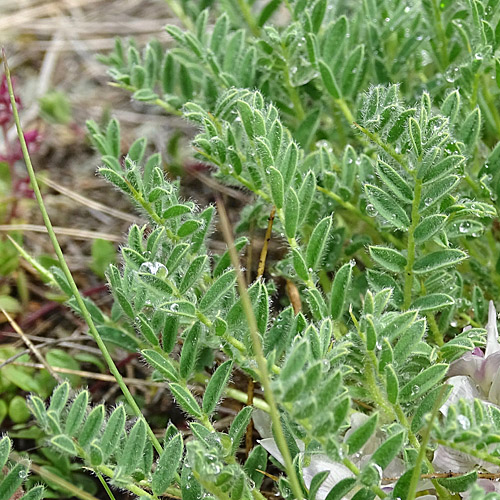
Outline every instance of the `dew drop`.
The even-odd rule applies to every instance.
[[[457,418],[457,420],[460,426],[463,430],[468,430],[470,427],[470,421],[467,417],[463,415],[459,415]]]
[[[368,204],[366,207],[366,212],[370,217],[374,217],[378,215],[378,211],[376,209],[373,204]]]
[[[142,264],[141,263],[140,270],[142,272],[146,272],[156,276],[157,275],[160,277],[165,277],[169,274],[167,269],[162,263],[158,262],[146,262]]]

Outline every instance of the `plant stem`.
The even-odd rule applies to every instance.
[[[43,467],[41,467],[32,462],[29,465],[30,470],[41,477],[41,478],[54,483],[71,493],[71,495],[82,500],[98,500],[97,498],[81,489],[75,485],[56,474]],[[11,453],[10,457],[18,463],[24,458],[16,453]]]
[[[358,207],[349,202],[344,200],[337,194],[321,186],[317,186],[317,190],[336,201],[341,207],[350,212],[369,226],[374,238],[378,236],[391,243],[398,249],[404,249],[405,247],[401,241],[388,232],[383,232],[378,229],[374,219],[362,213]]]
[[[1,50],[4,62],[4,66],[15,123],[23,155],[35,196],[45,225],[50,239],[62,270],[69,284],[78,306],[84,319],[88,326],[90,332],[102,353],[105,360],[111,372],[115,378],[127,401],[133,410],[136,416],[143,419],[149,436],[154,446],[158,453],[162,453],[162,448],[153,431],[144,417],[123,379],[97,329],[87,308],[65,259],[64,255],[58,241],[44,203],[24,137],[19,117],[11,80],[10,71],[7,62],[5,51]]]
[[[491,113],[493,117],[495,123],[497,135],[500,136],[500,114],[495,103],[494,99],[489,90],[489,82],[486,76],[487,75],[483,75],[482,83],[483,95],[485,101],[486,101],[488,109]]]
[[[420,219],[419,207],[421,199],[422,185],[422,179],[415,179],[415,185],[414,196],[412,204],[411,219],[411,224],[408,232],[407,255],[407,263],[405,269],[404,298],[404,309],[406,310],[410,307],[412,298],[412,288],[414,276],[413,271],[413,267],[415,259],[415,242],[414,233]]]
[[[302,500],[303,496],[302,491],[285,437],[281,421],[278,407],[271,386],[270,377],[268,371],[267,362],[263,350],[259,332],[258,332],[256,320],[244,278],[240,268],[238,255],[235,249],[228,218],[224,206],[219,200],[217,204],[221,222],[221,226],[231,259],[232,264],[236,272],[239,292],[243,309],[247,319],[261,383],[264,390],[264,396],[269,406],[271,418],[275,435],[277,445],[283,457],[285,468],[295,500]]]
[[[175,0],[165,0],[165,1],[175,17],[176,17],[181,21],[185,28],[192,31],[194,27],[191,20],[186,14],[184,10],[180,4]]]
[[[411,174],[412,173],[405,159],[404,155],[397,153],[395,149],[390,145],[383,142],[379,135],[370,131],[364,127],[360,125],[353,121],[353,125],[357,128],[370,139],[382,149],[397,162],[403,167],[405,171]]]
[[[446,34],[444,28],[441,16],[438,0],[432,0],[432,6],[434,17],[435,24],[437,29],[438,37],[440,42],[441,56],[441,66],[444,71],[448,65],[448,51]]]
[[[410,484],[408,489],[407,500],[415,500],[418,482],[420,480],[421,468],[425,458],[425,454],[427,450],[427,446],[430,436],[433,423],[437,416],[441,403],[443,397],[447,387],[443,385],[437,398],[433,406],[430,419],[426,427],[422,436],[422,440],[411,478]]]
[[[252,14],[251,10],[249,6],[245,0],[237,0],[237,3],[240,10],[245,21],[250,29],[252,33],[255,37],[259,37],[261,30],[254,18]]]
[[[299,94],[297,90],[293,85],[290,78],[290,72],[288,51],[286,47],[282,43],[282,49],[284,58],[286,62],[283,69],[283,73],[284,83],[288,93],[293,105],[297,120],[300,124],[305,117],[305,114],[300,98]]]
[[[247,399],[247,394],[242,391],[232,388],[226,388],[224,392],[227,396],[238,401],[242,403],[246,403]],[[266,413],[270,413],[270,408],[268,404],[263,400],[259,398],[254,397],[253,402],[253,406],[256,408],[266,412]]]
[[[342,462],[354,475],[359,476],[361,472],[360,471],[358,467],[350,460],[347,458],[343,458]],[[370,489],[380,498],[387,498],[388,495],[378,486],[371,486]]]
[[[115,498],[105,479],[103,477],[101,473],[97,472],[96,473],[96,474],[106,492],[111,500],[115,500]]]
[[[436,345],[440,347],[444,345],[444,340],[442,335],[439,329],[438,325],[434,316],[432,313],[428,313],[430,314],[427,314],[427,320],[434,338],[434,343],[435,341]]]
[[[367,381],[368,386],[375,403],[386,413],[386,415],[393,419],[395,418],[394,412],[391,407],[387,404],[385,399],[377,383],[376,378],[377,361],[374,353],[370,350],[368,357],[370,361],[369,363],[366,363],[365,369],[365,373]]]

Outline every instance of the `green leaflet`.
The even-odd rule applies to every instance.
[[[427,392],[431,388],[435,386],[445,375],[448,368],[448,364],[436,364],[429,367],[420,373],[407,383],[400,391],[400,400],[402,403],[414,401]]]
[[[210,415],[214,410],[230,377],[233,363],[230,359],[219,366],[212,376],[205,390],[205,395],[204,393],[202,408],[205,414]]]
[[[140,418],[133,427],[128,436],[125,443],[125,447],[122,454],[118,457],[118,463],[117,476],[120,477],[122,475],[128,476],[138,467],[140,459],[142,458],[143,451],[146,444],[146,427],[143,418]]]
[[[28,468],[25,464],[21,464],[17,463],[19,464],[14,465],[0,484],[0,500],[9,500],[13,498],[17,490],[22,484],[28,473]]]
[[[398,251],[394,249],[388,247],[374,246],[370,246],[369,249],[370,255],[375,262],[384,268],[390,271],[395,272],[402,272],[405,267],[407,262],[405,257]]]
[[[287,196],[285,208],[285,231],[288,238],[295,238],[297,231],[299,218],[300,208],[298,196],[293,188],[290,188]]]
[[[232,441],[232,448],[231,448],[233,455],[239,447],[240,442],[252,416],[253,408],[249,406],[246,406],[237,414],[230,426],[228,433]]]
[[[285,195],[284,190],[284,183],[283,178],[280,172],[275,168],[271,166],[269,168],[270,176],[269,174],[271,192],[272,198],[275,205],[277,209],[283,208]]]
[[[480,130],[481,122],[481,113],[479,108],[476,108],[467,116],[460,129],[459,137],[464,143],[467,149],[471,152],[476,146]]]
[[[445,307],[453,305],[456,301],[452,297],[446,294],[438,293],[434,293],[436,294],[431,294],[418,298],[413,302],[411,306],[413,309],[417,309],[421,312],[428,312],[436,310],[440,310]]]
[[[443,268],[455,265],[467,258],[467,254],[461,250],[455,249],[450,249],[446,250],[441,250],[423,256],[416,260],[413,267],[413,271],[416,273],[428,273]]]
[[[380,188],[376,186],[368,184],[365,184],[365,191],[366,195],[378,212],[385,220],[398,229],[405,230],[410,226],[410,221],[406,211],[402,208],[400,203],[393,198]]]
[[[330,491],[325,500],[341,500],[348,493],[353,489],[357,481],[356,478],[344,478],[337,483]]]
[[[339,99],[341,95],[341,92],[336,80],[332,71],[325,61],[319,59],[318,65],[323,83],[326,89],[331,96],[336,99]]]
[[[459,170],[464,160],[464,157],[460,155],[452,155],[445,158],[438,163],[430,164],[426,170],[422,172],[422,178],[424,183],[432,182],[437,179],[445,176],[451,173],[459,174],[461,173]]]
[[[413,198],[413,191],[408,183],[393,167],[379,159],[377,166],[377,172],[384,184],[402,201],[406,203],[411,203]]]
[[[185,411],[196,418],[201,418],[202,412],[195,398],[188,389],[186,389],[180,385],[176,383],[171,383],[169,387],[176,400],[180,407]]]
[[[199,304],[199,309],[203,312],[214,306],[217,300],[221,298],[233,285],[236,279],[235,273],[231,270],[218,277],[212,285],[207,291],[201,300]]]
[[[372,462],[378,464],[383,470],[391,463],[394,458],[399,452],[404,442],[404,432],[399,432],[388,438],[373,454],[371,458]]]
[[[360,450],[364,444],[365,444],[375,431],[378,420],[378,413],[374,413],[374,414],[370,416],[366,422],[361,425],[356,429],[347,437],[346,442],[349,450],[349,454],[353,454]]]
[[[82,423],[86,413],[88,402],[89,396],[88,391],[82,391],[76,398],[73,403],[66,419],[65,426],[65,434],[72,436],[76,436],[75,435]]]
[[[464,492],[468,490],[475,483],[477,479],[477,471],[473,471],[457,477],[438,479],[439,483],[450,491],[453,492]]]
[[[3,468],[7,461],[8,460],[11,449],[11,444],[10,440],[8,436],[3,436],[0,441],[0,468]]]
[[[58,415],[59,415],[66,404],[68,399],[70,387],[68,382],[64,382],[57,387],[54,391],[51,397],[49,406],[47,410],[53,412]]]
[[[70,455],[76,455],[76,448],[71,438],[69,436],[63,435],[58,435],[51,438],[50,443],[60,452]]]
[[[332,318],[336,320],[340,318],[344,310],[346,297],[349,290],[349,286],[351,281],[353,264],[349,263],[343,265],[337,272],[334,279],[330,301],[330,311]]]
[[[167,357],[155,351],[150,349],[142,350],[142,354],[146,360],[151,366],[157,370],[169,381],[177,382],[179,380],[179,376],[176,370],[173,365]]]
[[[305,260],[308,268],[316,270],[320,263],[323,253],[330,231],[332,225],[332,221],[331,217],[326,217],[317,224],[309,240],[307,248]]]
[[[451,175],[435,182],[430,183],[423,188],[422,193],[422,199],[418,209],[424,212],[432,207],[439,202],[442,198],[456,187],[460,180],[458,176],[454,175]]]
[[[411,430],[416,433],[426,424],[425,416],[431,412],[437,398],[440,395],[442,387],[439,385],[430,391],[422,400],[416,409],[413,418],[411,422]],[[445,391],[442,399],[441,404],[445,402],[452,389],[450,384]]]
[[[437,214],[435,215],[431,215],[422,219],[415,229],[414,235],[416,243],[423,243],[431,238],[443,228],[447,218],[445,215]]]
[[[182,379],[187,379],[192,372],[195,364],[198,353],[198,344],[202,331],[202,326],[200,322],[196,322],[189,330],[186,336],[182,347],[179,365],[179,373]]]
[[[107,459],[112,453],[119,443],[120,438],[125,431],[125,426],[126,414],[123,405],[120,405],[114,410],[109,419],[99,443],[102,453],[103,459]]]
[[[163,494],[173,481],[181,460],[183,451],[183,444],[181,434],[177,434],[169,440],[160,457],[155,471],[152,478],[152,486],[153,492],[157,495]]]
[[[82,429],[77,437],[79,445],[83,447],[89,445],[91,441],[97,437],[100,432],[104,420],[105,410],[104,405],[97,405],[89,414],[84,424]]]
[[[395,404],[398,402],[399,392],[399,383],[397,375],[392,365],[385,365],[386,385],[386,391],[388,400],[391,404]]]

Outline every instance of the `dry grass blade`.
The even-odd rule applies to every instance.
[[[137,223],[138,217],[107,206],[99,202],[90,199],[46,177],[44,178],[40,178],[39,181],[58,192],[79,203],[89,208],[99,211],[130,223]]]
[[[60,227],[54,227],[55,235],[61,235],[70,236],[76,239],[82,240],[101,239],[114,242],[121,242],[124,237],[96,231],[91,231]],[[44,226],[32,224],[11,224],[7,225],[0,225],[0,232],[21,231],[28,231],[42,233],[47,233],[47,229]]]
[[[58,383],[62,383],[63,380],[54,370],[47,362],[43,356],[36,347],[31,341],[25,334],[13,318],[1,307],[0,310],[7,319],[12,327],[21,338],[26,345],[35,356],[39,360],[43,366]]]
[[[63,374],[74,375],[90,379],[113,383],[117,383],[115,377],[111,375],[73,369],[56,367],[51,367],[52,371]],[[165,387],[165,383],[161,382],[148,381],[143,379],[139,379],[130,377],[123,377],[123,380],[128,384],[138,386]],[[15,361],[11,363],[16,366],[20,366],[30,368],[43,369],[47,369],[45,365],[40,363],[20,362]],[[0,359],[0,362],[5,361]]]

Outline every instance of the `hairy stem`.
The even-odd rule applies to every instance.
[[[434,420],[436,419],[446,389],[446,385],[443,385],[435,402],[432,409],[431,416],[422,436],[422,440],[413,471],[409,487],[408,489],[407,500],[413,500],[416,498],[417,486],[420,479],[421,469],[425,456]],[[443,498],[442,494],[439,498]],[[448,496],[444,498],[449,498],[449,494]]]
[[[404,309],[406,310],[410,307],[412,299],[412,287],[414,278],[413,267],[415,260],[415,240],[414,236],[415,230],[420,220],[419,207],[421,199],[422,187],[422,179],[415,179],[415,185],[414,196],[412,205],[411,218],[411,224],[408,232],[407,255],[407,263],[405,269],[404,296]]]

